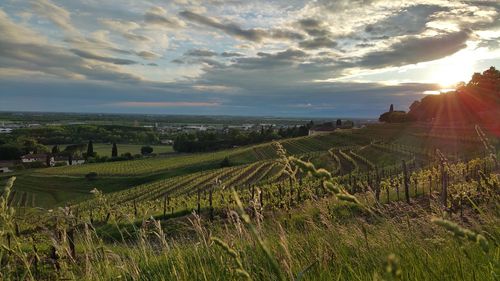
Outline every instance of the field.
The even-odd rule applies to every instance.
[[[390,125],[374,125],[363,129],[340,132],[325,136],[303,137],[209,153],[195,154],[174,154],[129,161],[89,164],[79,166],[50,168],[19,172],[11,188],[2,193],[2,228],[8,235],[3,245],[12,255],[2,261],[11,267],[0,274],[3,279],[19,279],[21,273],[29,279],[126,280],[467,280],[496,280],[500,273],[499,247],[500,235],[499,211],[498,138],[475,133],[474,127],[458,133],[434,134],[434,127]],[[229,167],[219,167],[225,157],[229,158]],[[95,171],[99,176],[90,180],[84,176]],[[9,185],[8,177],[3,176],[0,183]]]
[[[142,145],[126,144],[117,144],[118,152],[119,155],[126,153],[131,153],[132,155],[141,154],[141,149]],[[111,157],[112,144],[97,143],[93,144],[94,151],[100,156],[106,156]],[[152,145],[153,153],[159,154],[172,153],[174,152],[172,146],[162,145]]]

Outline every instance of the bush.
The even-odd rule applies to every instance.
[[[33,162],[23,163],[23,166],[27,169],[38,168],[42,168],[46,167],[45,163],[40,161],[37,161]]]
[[[228,157],[226,157],[221,161],[220,166],[222,168],[231,166],[231,164]]]
[[[143,146],[141,149],[141,154],[144,155],[148,155],[152,153],[153,152],[153,148],[150,146]]]
[[[98,175],[96,172],[91,172],[87,174],[86,173],[85,177],[87,180],[92,181],[97,179]]]

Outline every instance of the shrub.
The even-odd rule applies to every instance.
[[[153,152],[153,148],[150,146],[143,146],[141,149],[141,154],[144,155],[148,155],[152,153]]]
[[[97,179],[98,175],[96,172],[91,172],[87,174],[86,173],[85,177],[87,180],[92,181]]]

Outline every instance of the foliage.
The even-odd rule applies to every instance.
[[[141,154],[144,155],[148,155],[152,153],[153,153],[153,148],[150,146],[144,146],[142,147],[141,148]]]
[[[155,144],[159,143],[159,134],[151,128],[138,127],[134,126],[110,125],[64,125],[60,126],[48,126],[28,128],[22,128],[14,130],[9,137],[15,139],[22,137],[26,137],[36,139],[41,143],[47,145],[52,144],[85,143],[90,139],[97,143],[110,143],[114,142],[140,144]]]
[[[410,107],[408,115],[412,120],[423,121],[429,121],[431,120],[448,123],[457,123],[461,124],[478,123],[485,125],[493,126],[492,129],[499,133],[498,120],[494,115],[498,115],[500,100],[500,72],[493,67],[491,67],[482,73],[475,73],[467,84],[460,86],[454,91],[437,95],[427,95],[419,101],[415,101]]]
[[[390,112],[386,112],[381,115],[380,114],[379,120],[380,122],[393,123],[400,123],[409,121],[408,117],[405,111],[388,111]]]

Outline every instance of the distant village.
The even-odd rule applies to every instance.
[[[143,125],[140,127],[150,128],[158,132],[160,136],[165,136],[160,139],[161,145],[174,145],[174,140],[170,136],[184,133],[211,132],[224,134],[234,130],[249,132],[253,131],[258,132],[263,129],[277,131],[300,126],[302,125],[279,124],[267,123],[234,125],[204,124],[169,124],[167,125],[156,123],[152,125]],[[12,172],[17,167],[23,166],[32,167],[38,166],[51,167],[65,165],[80,165],[85,163],[86,161],[83,157],[79,156],[68,157],[67,155],[56,155],[49,153],[38,153],[32,152],[25,155],[21,156],[19,160],[4,161],[0,159],[0,173]],[[355,126],[355,122],[348,120],[339,120],[335,122],[326,122],[311,126],[308,131],[308,136],[313,136],[330,134],[337,130],[346,130],[360,128],[360,126]],[[33,123],[0,123],[0,134],[11,134],[14,130],[22,128],[34,128],[44,126],[60,126],[63,124],[49,123],[45,124]],[[66,123],[63,125],[78,125],[85,124],[83,121],[76,123]]]

